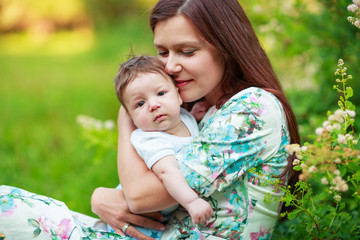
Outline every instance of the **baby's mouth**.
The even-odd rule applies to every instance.
[[[156,116],[154,120],[156,123],[156,121],[160,121],[164,119],[166,115],[162,114],[160,114]]]

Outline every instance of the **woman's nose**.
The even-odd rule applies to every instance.
[[[182,67],[178,59],[178,58],[173,55],[169,55],[166,62],[165,63],[165,69],[168,74],[172,75],[178,73],[182,70]]]

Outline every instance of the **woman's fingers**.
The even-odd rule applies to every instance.
[[[145,213],[140,215],[142,215],[150,218],[156,221],[163,221],[164,219],[163,213],[162,215],[160,212],[152,212],[150,213]]]
[[[127,235],[132,237],[136,239],[143,240],[154,240],[154,238],[150,238],[152,237],[146,235],[135,228],[135,227],[131,225],[126,229],[126,233]]]
[[[130,215],[129,216],[129,222],[131,222],[131,223],[142,227],[149,228],[157,230],[164,230],[165,228],[165,226],[159,222],[156,221],[146,217],[139,215],[132,214]]]

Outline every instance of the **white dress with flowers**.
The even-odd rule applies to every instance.
[[[235,95],[218,110],[212,108],[202,122],[200,135],[193,140],[192,144],[185,146],[177,155],[180,168],[191,187],[200,193],[201,197],[209,201],[214,210],[214,216],[204,225],[193,225],[189,216],[185,211],[179,210],[173,214],[161,239],[269,239],[277,221],[281,206],[280,199],[282,194],[274,192],[269,180],[274,180],[284,169],[287,164],[288,155],[285,150],[285,146],[290,143],[285,116],[280,103],[273,95],[261,89],[252,87],[242,91]],[[38,239],[131,239],[93,227],[96,220],[71,212],[64,203],[45,197],[36,195],[14,187],[0,186],[0,193],[1,210],[0,215],[0,236],[9,239],[31,239],[33,234]],[[267,193],[278,200],[270,204],[263,201]]]

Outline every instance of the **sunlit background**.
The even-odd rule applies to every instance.
[[[140,53],[155,54],[152,44],[152,34],[148,26],[147,18],[154,0],[46,0],[0,0],[0,184],[17,186],[37,193],[47,195],[66,202],[70,209],[91,214],[90,197],[93,190],[100,186],[112,187],[118,184],[115,150],[103,154],[101,160],[95,160],[95,150],[87,147],[86,142],[82,139],[79,125],[76,121],[77,115],[85,115],[104,120],[116,120],[119,104],[114,94],[113,79],[119,64],[126,59],[130,53]],[[242,0],[242,4],[271,60],[297,115],[304,141],[326,117],[326,111],[336,109],[337,95],[331,88],[334,83],[337,58],[343,58],[348,68],[348,73],[353,75],[353,82],[349,83],[354,89],[355,95],[352,100],[355,105],[360,104],[360,70],[359,66],[360,46],[360,31],[347,22],[348,12],[345,7],[352,1],[306,0]]]

